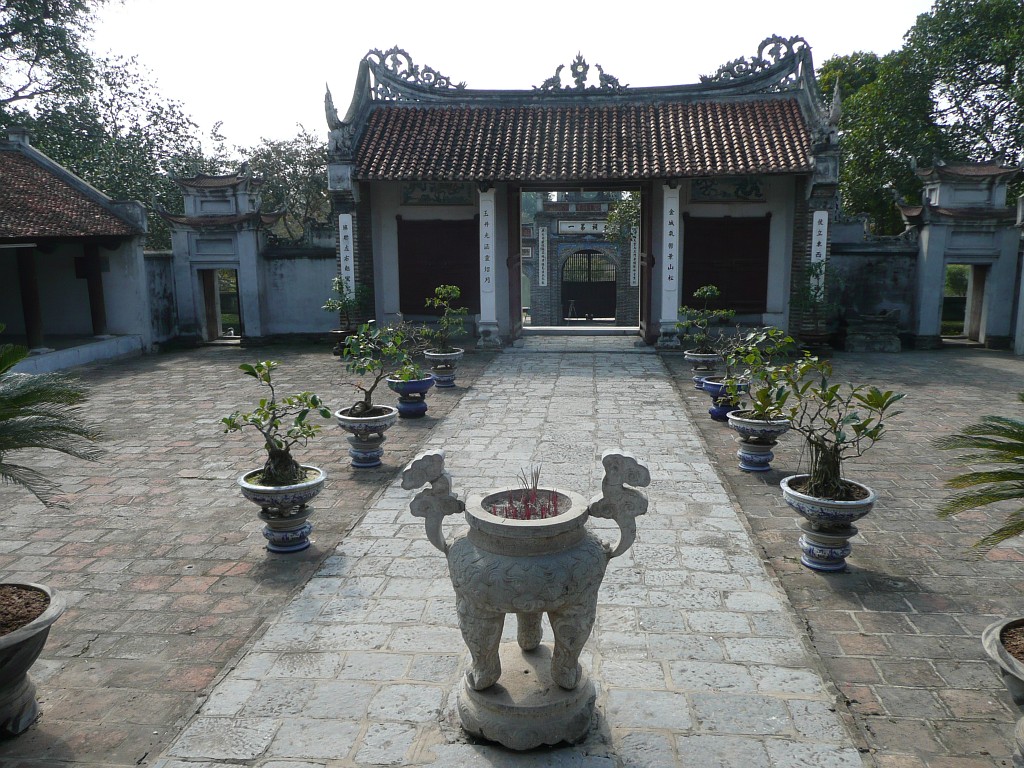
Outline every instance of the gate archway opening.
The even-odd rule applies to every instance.
[[[520,190],[519,284],[514,286],[515,298],[522,299],[522,327],[599,326],[619,328],[623,332],[642,331],[644,317],[649,311],[651,270],[643,245],[649,238],[650,223],[642,215],[650,191],[609,187],[597,189]]]
[[[561,278],[561,297],[562,319],[565,324],[588,322],[614,323],[616,316],[616,302],[617,272],[615,263],[601,251],[585,249],[571,253],[563,264]]]

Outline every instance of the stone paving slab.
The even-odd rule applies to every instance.
[[[862,458],[848,462],[848,475],[879,490],[880,498],[871,514],[860,522],[846,573],[825,575],[800,566],[795,516],[782,500],[778,484],[784,476],[807,470],[797,435],[785,435],[778,445],[772,471],[754,474],[737,469],[733,431],[707,418],[708,397],[688,387],[689,365],[680,356],[664,355],[686,407],[708,448],[708,456],[746,516],[763,553],[812,638],[813,645],[879,768],[988,768],[1010,766],[1014,725],[1019,715],[980,642],[981,630],[995,620],[1024,614],[1024,541],[1010,541],[978,560],[969,546],[1020,505],[1003,504],[940,521],[934,511],[949,492],[942,483],[963,468],[948,464],[952,454],[931,447],[933,438],[952,433],[988,414],[1024,414],[1015,397],[1024,387],[1024,359],[1005,352],[951,345],[941,350],[872,355],[837,353],[832,358],[838,378],[908,393],[887,437]]]
[[[453,703],[465,656],[444,559],[425,539],[422,523],[407,512],[412,493],[392,482],[372,503],[365,516],[228,674],[155,766],[169,768],[201,765],[306,766],[437,765],[716,766],[856,768],[863,761],[801,628],[774,578],[767,573],[743,520],[716,473],[659,356],[630,353],[632,339],[613,352],[542,354],[532,340],[495,358],[450,414],[427,437],[426,446],[445,449],[456,492],[464,494],[515,484],[519,469],[541,463],[543,482],[593,496],[600,489],[602,451],[619,447],[648,461],[652,477],[649,513],[638,521],[638,541],[628,553],[611,562],[602,590],[596,627],[582,659],[598,686],[598,717],[586,741],[574,747],[517,754],[469,740],[458,727]],[[591,521],[606,539],[614,539],[617,530],[611,521]]]
[[[250,407],[260,395],[257,385],[238,371],[239,363],[272,358],[283,363],[274,376],[283,391],[313,390],[338,409],[356,400],[350,378],[325,344],[251,349],[215,346],[78,368],[75,372],[90,391],[86,413],[106,432],[104,460],[93,464],[50,454],[39,459],[67,492],[68,508],[46,509],[20,488],[0,486],[0,578],[49,583],[65,593],[70,607],[53,627],[42,656],[32,669],[43,711],[39,720],[18,738],[0,741],[0,766],[30,768],[143,765],[155,760],[192,716],[221,673],[308,580],[367,509],[370,502],[418,450],[426,436],[470,386],[489,355],[468,354],[460,366],[457,389],[430,393],[428,417],[415,421],[401,420],[388,434],[384,467],[355,473],[348,465],[346,434],[331,422],[300,456],[328,470],[329,482],[315,503],[313,547],[293,555],[268,555],[255,507],[241,497],[234,478],[261,461],[262,449],[252,435],[224,435],[218,419],[238,407]],[[378,400],[391,403],[396,396],[382,388]]]

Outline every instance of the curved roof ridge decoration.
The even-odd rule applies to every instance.
[[[775,34],[761,42],[754,57],[734,59],[694,84],[630,88],[598,65],[596,84],[588,83],[590,66],[579,52],[569,66],[570,83],[563,84],[564,63],[551,76],[530,90],[473,90],[432,68],[417,65],[403,48],[373,49],[361,60],[352,101],[344,119],[340,118],[329,89],[325,93],[325,110],[330,133],[330,153],[334,161],[355,164],[355,173],[362,178],[492,179],[506,176],[510,156],[522,148],[504,145],[503,140],[537,138],[517,130],[499,137],[482,134],[474,113],[519,114],[532,126],[533,117],[554,120],[566,110],[599,113],[688,107],[691,111],[706,103],[722,114],[731,114],[734,106],[749,114],[774,101],[790,117],[779,116],[775,128],[750,126],[743,140],[760,146],[768,132],[781,129],[785,135],[769,150],[779,156],[739,168],[723,167],[719,162],[691,168],[663,168],[661,172],[676,174],[687,169],[693,175],[746,172],[805,172],[812,166],[811,149],[835,144],[836,122],[826,109],[813,70],[810,45],[801,37],[783,38]],[[453,119],[458,121],[461,139],[482,139],[487,149],[483,164],[449,156],[453,150],[442,139],[456,129]],[[440,171],[424,158],[416,161],[416,171],[409,165],[411,148],[397,141],[392,134],[416,131],[418,147],[427,148],[450,165],[458,159],[461,167]],[[637,177],[637,169],[628,173],[600,167],[594,171],[602,178]],[[790,101],[797,112],[781,105]],[[532,170],[547,179],[546,170]]]

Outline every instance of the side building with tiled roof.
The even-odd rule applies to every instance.
[[[639,331],[648,343],[677,344],[676,313],[698,286],[714,282],[722,291],[722,304],[738,309],[743,319],[786,327],[792,322],[790,292],[812,259],[828,258],[828,223],[835,216],[838,163],[836,116],[825,110],[815,78],[809,47],[801,38],[766,40],[752,59],[739,59],[693,85],[630,88],[577,55],[563,80],[562,66],[540,86],[520,91],[470,90],[428,67],[416,65],[404,50],[372,51],[361,61],[352,103],[342,120],[328,91],[326,105],[330,134],[329,185],[338,221],[340,274],[349,282],[373,287],[377,321],[424,314],[423,301],[439,283],[459,284],[483,343],[506,342],[521,334],[523,302],[521,200],[523,191],[628,191],[640,196],[642,213],[629,267],[618,271],[616,280],[633,280],[639,296]],[[571,255],[534,243],[529,274],[543,286],[555,281]]]
[[[6,141],[0,139],[0,322],[6,326],[5,337],[24,341],[37,355],[52,352],[54,347],[83,346],[107,347],[118,353],[146,350],[152,346],[151,310],[142,242],[147,228],[145,211],[141,203],[114,201],[33,147],[25,130],[11,129]],[[23,364],[37,371],[89,361],[89,355],[108,356],[108,351],[80,351],[58,363],[56,353],[46,362],[31,358]]]

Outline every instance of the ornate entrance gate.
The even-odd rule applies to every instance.
[[[616,268],[614,262],[599,251],[591,250],[582,250],[571,254],[563,265],[561,297],[562,307],[562,317],[566,320],[576,319],[615,318],[616,310]]]

